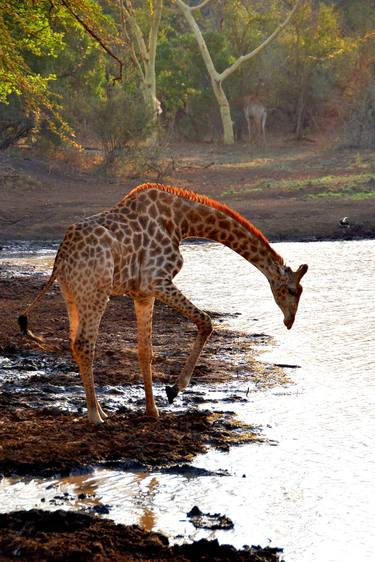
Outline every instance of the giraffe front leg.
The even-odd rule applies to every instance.
[[[154,401],[152,383],[152,371],[151,367],[152,359],[152,318],[154,302],[154,297],[147,297],[143,298],[134,299],[135,310],[136,314],[137,324],[138,355],[140,367],[144,383],[146,402],[146,414],[155,418],[159,417],[159,413]]]
[[[172,387],[167,386],[166,391],[169,403],[172,403],[177,394],[186,388],[190,382],[195,366],[203,347],[211,334],[213,329],[211,319],[209,315],[199,309],[188,300],[171,282],[163,285],[155,294],[157,298],[166,304],[174,308],[194,322],[197,326],[198,332],[192,348],[187,360],[176,382]]]

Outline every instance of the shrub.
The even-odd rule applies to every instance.
[[[106,161],[110,162],[118,155],[124,154],[126,147],[147,138],[151,132],[151,115],[146,111],[144,102],[141,96],[137,94],[130,94],[123,90],[117,88],[110,96],[105,99],[95,99],[90,105],[88,119],[90,127],[101,143],[104,153]]]

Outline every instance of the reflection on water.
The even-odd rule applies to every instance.
[[[303,280],[304,291],[294,328],[289,332],[283,327],[281,313],[274,303],[267,281],[258,271],[232,252],[217,244],[184,245],[183,250],[185,265],[177,280],[178,286],[200,307],[221,312],[241,312],[240,316],[227,317],[226,325],[253,333],[265,332],[274,336],[278,344],[265,354],[265,360],[301,366],[289,372],[296,383],[289,387],[250,393],[249,401],[229,405],[247,422],[263,425],[267,437],[278,442],[278,446],[252,445],[233,449],[228,453],[214,451],[195,460],[194,465],[212,470],[227,469],[230,475],[197,477],[155,473],[122,473],[108,470],[64,479],[55,484],[57,488],[47,490],[52,481],[12,482],[4,479],[0,485],[0,509],[41,506],[40,499],[44,495],[46,506],[57,492],[69,494],[63,506],[75,508],[97,503],[111,506],[109,517],[123,523],[140,523],[148,529],[161,530],[174,540],[179,535],[187,538],[215,537],[238,546],[249,543],[284,547],[285,562],[372,562],[375,543],[373,524],[375,514],[373,477],[375,466],[374,432],[375,353],[373,341],[375,268],[375,241],[274,244],[275,248],[295,267],[306,262],[310,268]],[[234,530],[210,532],[195,529],[185,516],[195,504],[203,511],[224,513],[234,521]]]

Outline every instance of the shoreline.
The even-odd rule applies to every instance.
[[[173,158],[175,166],[168,174],[160,178],[150,174],[135,174],[124,164],[123,175],[116,175],[114,170],[99,174],[92,162],[70,163],[68,154],[61,152],[60,159],[32,150],[26,153],[19,150],[0,155],[0,242],[17,240],[42,241],[60,241],[68,226],[113,206],[130,190],[143,183],[160,183],[179,186],[207,196],[226,204],[252,222],[272,243],[375,239],[375,151],[343,151],[318,143],[308,147],[285,143],[278,145],[275,141],[263,151],[246,145],[236,145],[232,147],[202,146],[198,144],[178,144],[161,156],[161,162]]]
[[[357,233],[356,234],[348,232],[346,235],[338,236],[319,235],[313,236],[308,235],[295,237],[283,237],[279,236],[267,238],[270,244],[285,243],[300,243],[323,242],[361,241],[368,241],[375,240],[375,228],[373,233],[366,233],[362,235]],[[0,259],[1,257],[1,253],[4,249],[5,245],[29,244],[32,245],[49,246],[58,245],[62,242],[63,236],[61,238],[57,237],[50,238],[28,237],[16,238],[2,237],[0,232]],[[181,244],[189,243],[190,244],[203,244],[212,242],[216,242],[208,239],[187,238],[189,239],[182,240]]]

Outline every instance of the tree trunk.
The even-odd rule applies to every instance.
[[[233,123],[231,115],[229,103],[225,93],[222,87],[222,83],[212,80],[213,88],[214,93],[219,107],[221,118],[223,130],[223,140],[224,144],[233,144],[234,142]]]
[[[143,98],[146,106],[146,111],[151,115],[151,133],[149,142],[156,142],[158,135],[157,127],[158,107],[158,103],[156,93],[156,74],[155,67],[158,33],[160,24],[163,5],[163,0],[153,0],[152,4],[150,3],[151,10],[150,19],[150,30],[146,39],[137,20],[137,16],[132,4],[132,0],[120,0],[120,6],[122,29],[124,36],[130,45],[132,39],[137,46],[138,53],[131,45],[130,53],[141,80],[140,85]]]
[[[153,126],[157,124],[157,107],[156,88],[156,84],[155,67],[146,69],[145,77],[141,85],[141,89],[146,108],[149,113],[151,117],[151,121]]]
[[[299,89],[296,107],[296,124],[295,131],[297,140],[301,140],[303,136],[303,128],[305,115],[306,105],[306,89],[308,81],[308,77],[302,76]]]

